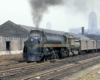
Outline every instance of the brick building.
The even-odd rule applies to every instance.
[[[4,24],[0,25],[0,55],[11,54],[17,54],[22,53],[24,45],[24,42],[29,34],[30,29],[34,28],[32,27],[30,27],[16,24],[10,21],[5,22]]]

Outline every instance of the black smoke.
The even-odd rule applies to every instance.
[[[35,24],[35,25],[38,29],[41,19],[42,21],[43,13],[45,13],[47,10],[48,12],[48,7],[52,6],[61,5],[63,4],[63,0],[30,0],[30,2],[32,9],[33,20]]]

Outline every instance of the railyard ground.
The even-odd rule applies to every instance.
[[[0,65],[2,65],[12,63],[18,63],[22,61],[23,61],[22,54],[14,54],[12,55],[0,55]]]
[[[22,59],[22,54],[14,54],[10,55],[0,55],[0,60],[11,60],[12,59],[17,60]]]
[[[66,77],[65,77],[61,80],[81,80],[89,74],[97,69],[100,69],[100,63],[98,63],[98,64],[90,67],[84,70],[78,72],[72,75],[70,75]],[[4,64],[9,64],[9,62],[14,63],[18,63],[23,61],[22,54],[15,54],[13,55],[0,55],[0,65],[4,65],[2,64],[6,65]],[[97,73],[91,76],[87,79],[85,80],[100,80],[100,73]]]
[[[78,72],[72,75],[70,75],[66,77],[65,77],[61,80],[100,80],[100,73],[99,72],[93,75],[89,76],[89,78],[85,79],[85,77],[88,77],[86,76],[93,72],[99,69],[100,69],[100,63],[99,63],[96,65],[92,66],[88,68]]]

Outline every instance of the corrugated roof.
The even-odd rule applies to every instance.
[[[40,28],[38,28],[38,30],[43,31],[49,33],[60,34],[64,34],[64,32],[60,31],[52,30]],[[32,30],[36,30],[36,27],[33,27],[21,25],[19,26],[29,31]]]
[[[23,25],[21,25],[19,26],[29,31],[32,29],[34,30],[36,28],[34,27],[27,26]]]

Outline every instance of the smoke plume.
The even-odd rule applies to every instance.
[[[36,27],[38,28],[41,20],[42,20],[43,12],[44,14],[47,10],[48,12],[48,7],[52,6],[61,5],[63,4],[63,0],[30,0],[30,3],[32,7],[32,11],[33,19],[34,22]]]
[[[95,2],[92,0],[65,0],[66,2],[66,6],[67,4],[66,8],[70,8],[70,10],[80,12],[86,12],[93,7]]]

